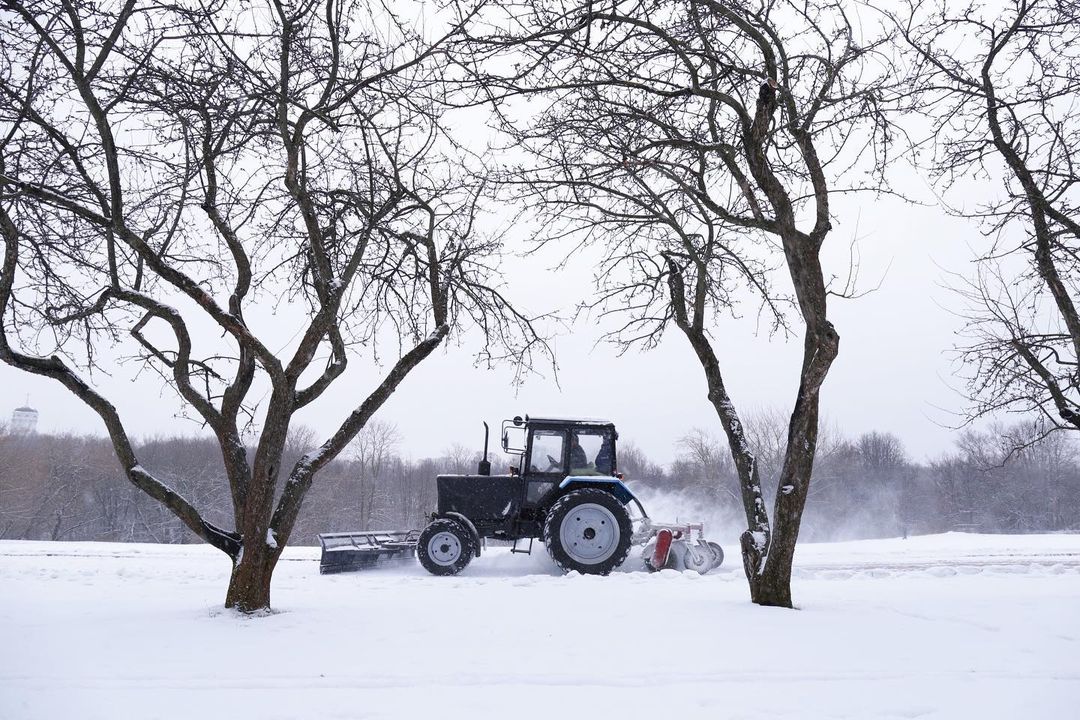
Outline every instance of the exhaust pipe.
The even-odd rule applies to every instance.
[[[489,429],[488,423],[484,422],[483,423],[485,430],[484,453],[483,459],[478,463],[478,474],[482,476],[490,476],[491,472],[491,466],[488,460],[488,451]]]

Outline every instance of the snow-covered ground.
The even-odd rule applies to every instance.
[[[220,609],[229,565],[223,557],[207,547],[66,543],[0,542],[0,718],[331,718],[570,718],[859,718],[1035,718],[1051,720],[1080,717],[1080,536],[951,535],[801,546],[794,589],[797,612],[751,606],[736,556],[713,574],[621,572],[606,578],[558,575],[542,550],[528,558],[493,549],[455,578],[432,578],[416,566],[320,577],[316,549],[290,548],[275,575],[273,616],[247,620]]]

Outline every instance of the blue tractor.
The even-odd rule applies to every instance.
[[[666,524],[653,522],[617,470],[617,432],[613,423],[602,419],[532,418],[525,416],[503,422],[501,437],[502,451],[516,460],[506,475],[491,475],[486,422],[484,456],[475,475],[438,475],[437,480],[438,507],[420,532],[371,532],[323,534],[323,573],[373,566],[379,558],[416,554],[424,568],[436,575],[455,575],[482,553],[484,538],[512,542],[511,552],[530,553],[535,540],[542,540],[554,563],[565,571],[606,575],[623,563],[634,545],[643,545],[644,566],[652,571],[668,568],[708,571],[720,565],[724,555],[719,545],[705,541],[701,524]]]

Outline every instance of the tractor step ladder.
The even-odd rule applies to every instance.
[[[518,544],[519,540],[515,539],[512,547],[511,548],[511,553],[526,554],[531,554],[533,543],[533,538],[528,538],[529,544],[526,549],[518,549]]]

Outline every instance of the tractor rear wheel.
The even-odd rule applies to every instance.
[[[475,552],[472,535],[462,524],[452,519],[440,518],[429,523],[420,534],[417,545],[417,555],[423,567],[435,575],[455,575],[469,564]]]
[[[631,521],[625,506],[609,492],[594,488],[587,488],[568,493],[554,503],[547,515],[543,530],[543,539],[550,555],[557,566],[567,572],[574,570],[584,574],[606,575],[624,561],[630,549],[632,532]]]

